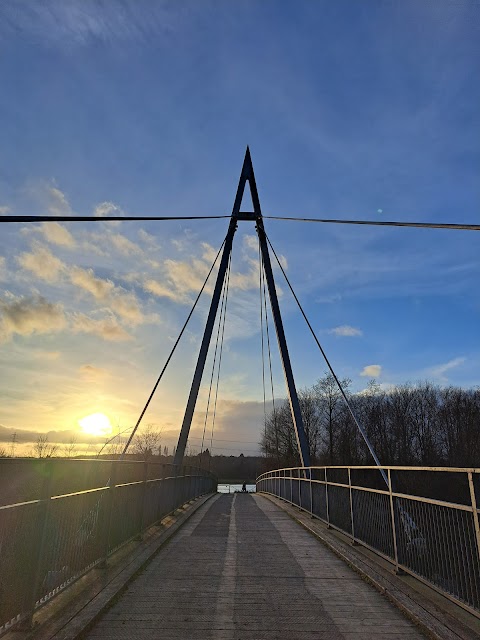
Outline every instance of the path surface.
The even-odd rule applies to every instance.
[[[201,507],[161,551],[112,608],[107,611],[86,637],[90,639],[200,640],[251,640],[384,639],[388,640],[424,638],[415,626],[381,595],[277,506],[262,496],[236,494],[216,496]]]

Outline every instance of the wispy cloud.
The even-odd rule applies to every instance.
[[[18,264],[24,269],[31,272],[36,277],[47,282],[52,283],[58,281],[61,273],[65,271],[65,266],[63,262],[51,253],[49,249],[41,245],[34,243],[33,251],[21,253],[17,258]]]
[[[460,366],[466,361],[466,357],[457,357],[447,362],[433,367],[429,371],[430,375],[431,375],[443,382],[447,382],[449,380],[445,375],[447,372]]]
[[[84,46],[95,40],[112,43],[118,41],[144,39],[149,35],[162,33],[167,34],[172,33],[173,25],[178,23],[178,18],[185,14],[185,7],[180,13],[174,4],[161,2],[149,4],[148,11],[142,10],[144,3],[115,0],[105,4],[90,0],[84,0],[80,3],[74,2],[64,2],[60,3],[48,0],[38,5],[33,3],[7,4],[3,9],[5,16],[2,35],[15,34],[20,31],[35,39],[53,45]]]
[[[47,241],[53,244],[65,247],[73,247],[75,243],[74,239],[70,232],[63,226],[56,222],[45,222],[40,228],[41,233],[42,233]]]
[[[119,323],[117,319],[113,316],[109,316],[102,318],[93,318],[81,313],[74,313],[72,320],[72,330],[76,333],[82,333],[91,334],[108,341],[126,341],[134,339]]]
[[[66,320],[64,310],[62,305],[49,302],[44,298],[40,296],[23,298],[10,295],[5,299],[0,299],[0,342],[6,342],[15,334],[26,336],[36,333],[46,334],[55,332],[64,329],[66,325]]]
[[[368,365],[364,367],[360,374],[361,376],[365,377],[369,377],[376,378],[380,376],[382,371],[382,366],[377,364],[371,364],[373,365]]]
[[[72,210],[65,194],[61,190],[54,186],[51,186],[46,189],[46,193],[48,210],[51,215],[68,215],[72,213]]]
[[[328,333],[335,335],[339,337],[345,337],[362,336],[363,332],[359,329],[348,325],[342,325],[337,327],[336,327],[329,330]]]

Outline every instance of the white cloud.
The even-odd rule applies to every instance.
[[[40,296],[28,298],[22,298],[14,296],[10,294],[6,299],[0,300],[0,342],[6,342],[15,334],[26,336],[36,333],[42,334],[55,332],[64,329],[66,325],[66,321],[62,305],[49,302],[44,298]]]
[[[458,357],[451,360],[446,363],[436,366],[430,369],[430,373],[435,377],[444,378],[444,374],[448,371],[461,365],[466,361],[466,357]]]
[[[75,245],[74,239],[70,232],[63,226],[56,222],[46,222],[41,226],[40,230],[43,234],[46,240],[52,243],[60,246],[71,247]]]
[[[112,311],[113,311],[129,324],[133,326],[141,324],[145,322],[156,321],[159,317],[149,316],[145,316],[136,297],[133,293],[119,293],[117,290],[114,296],[111,297],[109,301],[109,305]]]
[[[126,256],[138,254],[144,253],[140,247],[123,235],[119,234],[109,234],[108,241],[122,254]]]
[[[258,237],[257,235],[253,235],[245,234],[243,237],[243,241],[244,247],[250,250],[255,251],[258,253]]]
[[[345,337],[362,336],[363,332],[359,329],[348,325],[342,325],[337,327],[336,327],[329,330],[328,333],[333,334],[340,337]]]
[[[111,216],[118,217],[124,217],[125,213],[119,206],[111,202],[106,201],[96,205],[93,210],[93,215],[97,217],[107,217]],[[121,225],[123,223],[120,221],[109,221],[108,223],[109,227],[116,227]]]
[[[109,316],[105,318],[95,319],[81,313],[75,313],[72,318],[72,328],[75,333],[85,333],[94,335],[108,341],[125,341],[134,339],[128,333],[118,322],[114,316]]]
[[[50,252],[47,248],[35,243],[31,253],[24,252],[17,257],[17,262],[22,268],[31,272],[38,278],[47,282],[52,283],[58,281],[60,275],[65,269],[64,263]]]
[[[6,261],[5,257],[1,256],[0,257],[0,281],[5,281],[7,277],[6,265]]]
[[[153,279],[148,279],[143,285],[144,290],[156,296],[161,297],[165,297],[175,301],[176,302],[186,302],[186,298],[182,294],[178,294],[172,289],[158,281]]]
[[[9,211],[11,210],[9,206],[0,206],[0,215],[6,215],[11,212]]]
[[[112,281],[96,277],[92,269],[84,269],[76,266],[71,269],[70,276],[72,283],[82,289],[88,292],[96,299],[103,302],[106,302],[108,297],[116,287]]]
[[[381,365],[375,364],[371,364],[373,365],[368,365],[364,367],[360,375],[364,377],[371,377],[375,378],[380,376],[381,374],[382,369]]]
[[[128,292],[122,288],[117,286],[110,280],[96,277],[92,269],[83,269],[79,267],[73,267],[70,275],[72,283],[91,294],[97,301],[108,306],[111,310],[132,326],[152,321],[158,321],[158,316],[144,316],[140,305],[134,293]]]
[[[73,212],[66,196],[61,190],[53,186],[48,187],[46,192],[47,198],[47,204],[48,210],[51,215],[69,215]]]

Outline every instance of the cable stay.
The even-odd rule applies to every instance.
[[[282,272],[288,286],[292,294],[323,357],[333,377],[344,400],[354,422],[362,436],[388,488],[389,486],[388,478],[384,471],[372,445],[369,440],[365,430],[357,418],[345,392],[324,350],[321,345],[311,324],[308,319],[298,298],[291,284],[270,240],[265,233],[268,243]]]
[[[227,269],[227,278],[224,282],[222,293],[220,313],[218,322],[214,354],[210,379],[208,397],[201,443],[201,448],[199,460],[199,469],[201,464],[204,447],[206,431],[208,421],[214,375],[217,358],[218,348],[220,340],[220,336],[222,329],[222,320],[226,311],[226,302],[228,294],[228,286],[230,274],[230,263]],[[221,347],[223,347],[223,331],[222,334],[222,343]]]
[[[222,324],[222,329],[220,345],[219,361],[217,373],[217,377],[215,394],[213,415],[211,432],[210,443],[210,450],[213,451],[213,443],[215,424],[216,421],[217,405],[219,386],[222,357],[223,351],[224,335],[228,296],[231,268],[231,253],[230,256],[230,260],[227,273],[227,281],[226,288],[225,303]],[[210,472],[211,459],[211,455],[209,458],[209,470]]]
[[[226,239],[225,239],[216,255],[212,265],[198,294],[182,328],[158,377],[152,390],[130,435],[121,454],[121,459],[123,460],[137,430],[151,401],[162,378],[178,345],[201,296],[221,252],[224,247]]]
[[[262,268],[260,243],[258,243],[258,259],[259,281],[260,312],[260,323],[261,345],[262,378],[263,400],[264,424],[263,436],[264,438],[266,451],[267,449],[267,423],[266,400],[265,372],[264,341],[263,303],[262,290],[262,278],[263,272]]]
[[[268,358],[269,372],[270,386],[272,402],[272,410],[274,425],[276,456],[278,463],[279,455],[279,443],[277,413],[273,379],[273,373],[271,353],[270,334],[267,306],[267,301],[265,279],[264,263],[263,258],[260,253],[260,293],[261,315],[264,315]],[[262,336],[262,359],[263,357],[263,334]],[[265,433],[266,431],[266,417],[265,419]],[[264,390],[264,398],[265,396],[265,388]]]

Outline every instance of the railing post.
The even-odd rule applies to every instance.
[[[103,556],[102,565],[106,564],[109,553],[109,547],[111,535],[114,497],[116,486],[117,472],[118,470],[116,461],[112,461],[110,475],[110,479],[106,495],[105,519],[104,524]]]
[[[393,538],[394,551],[395,571],[396,573],[400,573],[398,558],[397,537],[396,533],[395,514],[394,503],[393,498],[391,476],[391,471],[389,467],[388,472],[388,483],[390,506],[391,518],[391,522]]]
[[[471,471],[468,472],[468,477],[470,492],[472,507],[474,523],[475,530],[476,534],[477,548],[479,560],[480,560],[480,528],[475,491],[473,479],[473,475]]]
[[[137,534],[136,539],[141,539],[145,526],[145,517],[146,497],[147,491],[148,469],[149,465],[148,460],[144,461],[143,476],[143,481],[141,487],[141,494],[139,502],[139,517],[137,527]]]
[[[326,508],[327,524],[327,528],[331,528],[330,524],[329,505],[328,483],[328,481],[327,469],[325,466],[324,470],[325,474],[325,482],[326,502]]]
[[[42,578],[42,564],[45,554],[45,550],[47,538],[48,522],[48,515],[50,506],[52,489],[54,463],[50,460],[44,463],[45,474],[43,480],[40,500],[38,504],[39,515],[37,521],[39,536],[39,540],[35,547],[32,562],[33,571],[32,576],[31,589],[27,603],[27,608],[25,620],[19,628],[31,629],[33,626],[33,617],[35,609],[36,600],[39,590]]]
[[[310,467],[309,471],[309,475],[310,493],[310,512],[312,519],[313,517],[313,494],[312,475],[312,470]]]
[[[352,544],[356,546],[355,529],[354,523],[353,502],[352,495],[351,474],[351,470],[349,466],[348,468],[348,472],[349,490],[350,508],[351,522],[352,540]]]

